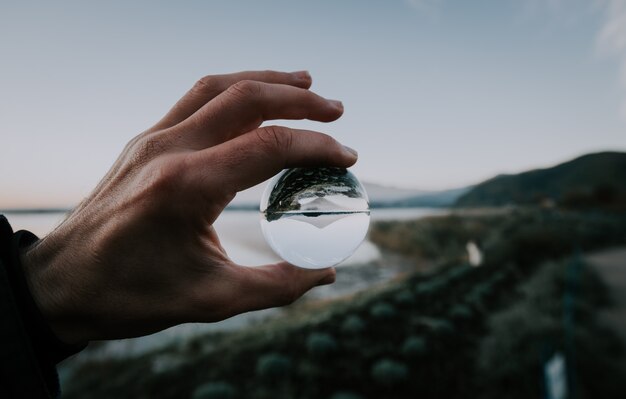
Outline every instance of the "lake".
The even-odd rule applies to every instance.
[[[132,356],[173,343],[183,343],[191,337],[211,331],[232,331],[280,314],[282,309],[269,309],[239,315],[217,323],[190,323],[176,326],[149,336],[137,338],[111,341],[91,346],[69,362],[69,364],[95,358]],[[334,298],[364,290],[374,285],[381,284],[413,268],[409,261],[383,255],[375,245],[366,239],[353,255],[337,267],[337,279],[334,284],[315,288],[305,295],[304,300],[314,300]],[[227,210],[216,221],[215,226],[223,246],[233,261],[243,265],[252,266],[275,262],[279,260],[265,241],[261,232],[259,212]],[[41,237],[53,230],[65,218],[65,213],[6,213],[7,217],[15,230],[23,229],[31,231]],[[372,209],[371,214],[372,221],[420,219],[427,216],[448,214],[450,210],[429,208],[390,208],[388,209]]]
[[[260,213],[252,211],[226,210],[216,221],[215,226],[223,246],[231,258],[239,264],[251,266],[275,262],[279,260],[265,241],[262,234],[260,224]],[[40,237],[42,237],[50,232],[65,218],[66,214],[61,212],[53,213],[6,213],[5,215],[15,231],[22,229],[31,231]],[[450,211],[439,208],[383,208],[371,210],[371,221],[390,220],[402,220],[417,219],[427,216],[445,214]],[[378,249],[372,244],[366,240],[352,256],[342,263],[342,265],[356,264],[369,261],[379,256]]]

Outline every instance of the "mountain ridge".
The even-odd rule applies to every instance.
[[[516,174],[500,174],[477,185],[457,199],[455,205],[461,207],[492,206],[535,204],[550,201],[566,205],[579,205],[619,201],[626,196],[626,152],[606,151],[583,155],[562,163],[549,167],[531,170]]]

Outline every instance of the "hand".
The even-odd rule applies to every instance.
[[[332,283],[335,277],[334,269],[312,270],[301,269],[284,262],[252,268],[236,265],[226,254],[212,225],[237,192],[264,181],[285,168],[300,166],[326,166],[349,167],[357,161],[356,153],[325,134],[279,126],[260,127],[264,121],[275,119],[308,119],[326,122],[336,120],[344,111],[340,102],[325,99],[308,90],[312,81],[307,72],[285,73],[266,71],[204,77],[156,125],[130,141],[115,164],[89,197],[82,202],[59,227],[24,253],[22,258],[28,282],[36,302],[59,338],[68,343],[146,335],[183,322],[215,322],[247,311],[289,304],[316,285]]]

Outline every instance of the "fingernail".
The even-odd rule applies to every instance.
[[[298,71],[292,72],[292,75],[301,80],[310,80],[311,78],[311,76],[309,72],[305,70],[301,70],[303,71]]]
[[[336,108],[340,110],[343,110],[344,108],[342,102],[337,100],[328,100],[328,102],[334,106]]]
[[[344,145],[343,147],[345,151],[351,155],[351,156],[358,157],[358,152],[354,149],[348,146],[346,146]]]

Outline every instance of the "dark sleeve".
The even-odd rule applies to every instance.
[[[37,241],[37,237],[30,232],[22,231],[15,233],[4,216],[0,214],[0,398],[54,398],[60,396],[60,389],[56,366],[58,362],[83,349],[84,346],[67,345],[59,340],[54,334],[36,305],[31,295],[23,273],[20,258],[20,251]]]

